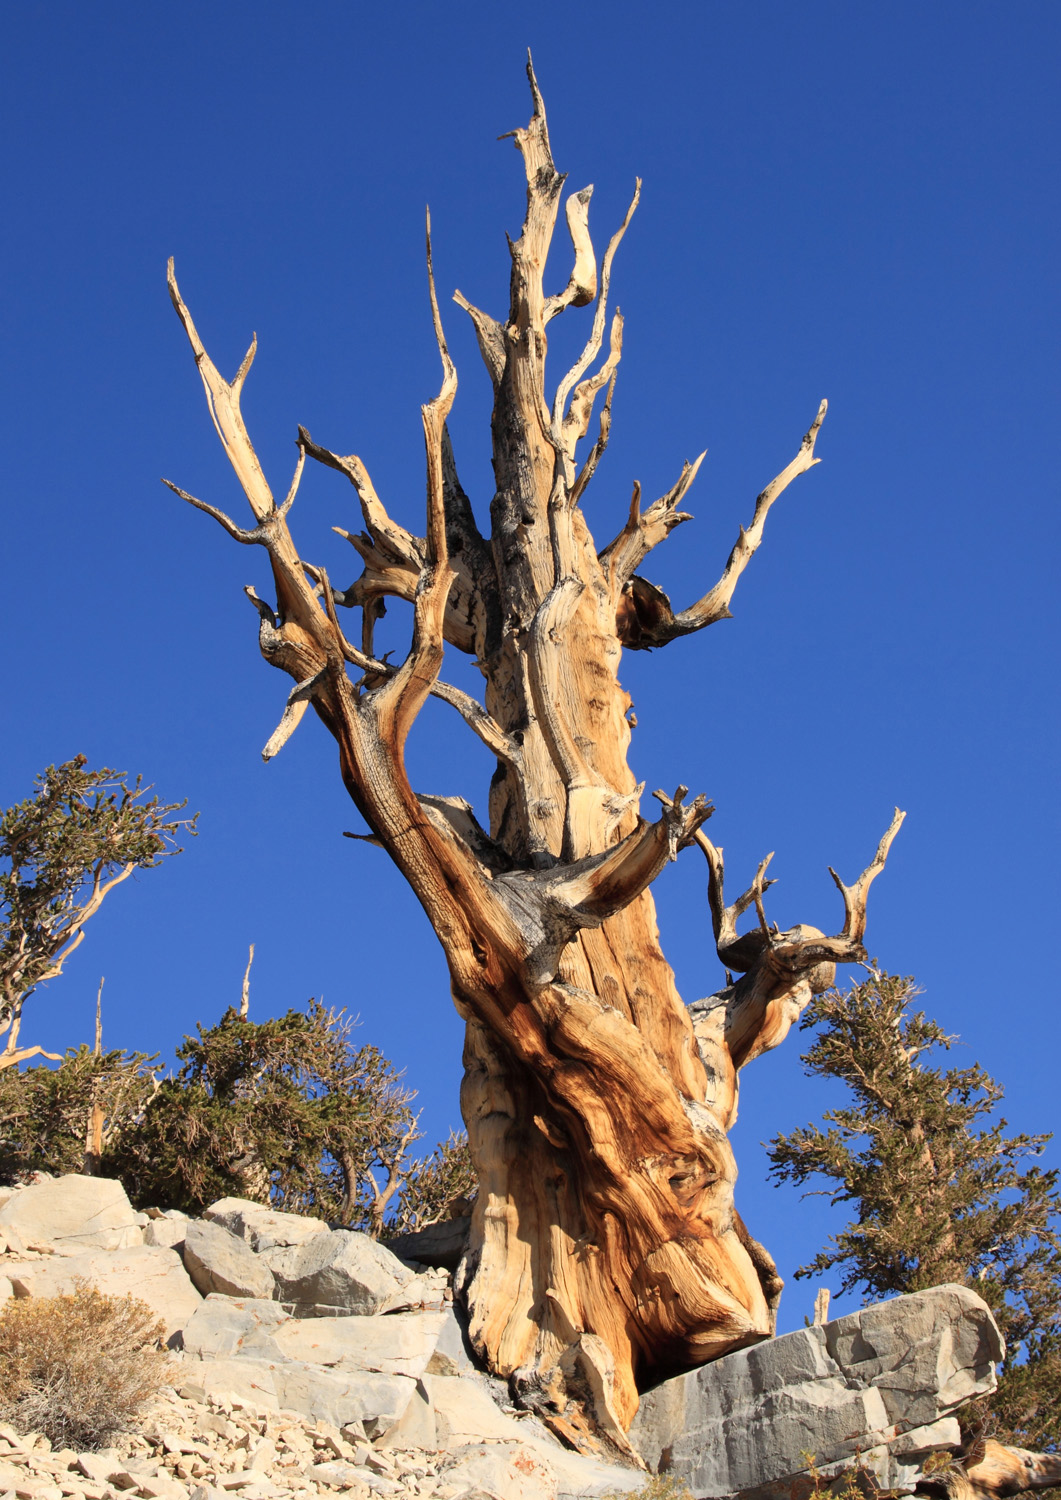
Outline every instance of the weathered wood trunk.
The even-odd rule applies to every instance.
[[[263,753],[275,755],[310,704],[339,743],[342,776],[353,800],[420,900],[447,954],[454,999],[467,1024],[462,1104],[480,1185],[462,1283],[476,1346],[521,1399],[579,1446],[601,1431],[622,1449],[640,1384],[769,1335],[781,1284],[768,1253],[748,1235],[734,1207],[736,1164],[726,1135],[735,1117],[738,1068],[782,1039],[808,999],[831,982],[836,963],[862,958],[866,889],[883,864],[899,815],[861,880],[843,891],[847,916],[841,934],[769,928],[762,909],[765,864],[737,902],[725,903],[721,855],[702,832],[711,807],[658,793],[661,817],[646,822],[628,759],[630,702],[618,678],[622,648],[656,647],[724,618],[738,578],[760,542],[768,508],[791,480],[812,466],[823,405],[794,459],[760,496],[717,585],[680,613],[636,569],[686,516],[679,507],[700,463],[686,464],[673,489],[642,512],[638,488],[616,539],[598,549],[579,505],[607,442],[623,321],[606,315],[612,261],[638,197],[598,266],[588,232],[589,188],[567,199],[574,268],[563,292],[546,296],[543,278],[564,181],[553,165],[541,95],[530,71],[534,117],[513,135],[527,171],[527,210],[521,237],[511,245],[510,311],[502,322],[467,304],[494,389],[492,437],[496,488],[484,537],[458,480],[445,424],[457,384],[429,283],[444,376],[441,393],[423,409],[429,479],[426,537],[413,536],[388,516],[361,461],[317,446],[301,428],[299,465],[288,501],[276,506],[239,415],[239,394],[254,348],[230,385],[213,368],[170,273],[171,293],[193,347],[219,433],[254,510],[250,531],[190,495],[238,540],[267,547],[278,597],[275,609],[256,597],[262,654],[296,680],[282,723]],[[720,957],[742,979],[688,1009],[660,947],[650,884],[669,858],[696,842],[708,860],[710,906]],[[405,773],[403,743],[428,693],[451,704],[497,760],[485,829],[463,801],[415,795]],[[306,454],[348,476],[359,497],[366,530],[349,538],[365,567],[345,592],[298,555],[285,519]],[[547,399],[547,324],[566,308],[595,305],[585,351]],[[386,595],[414,601],[413,646],[399,668],[375,659],[372,624]],[[473,655],[485,678],[484,705],[438,679],[445,645]],[[363,610],[359,646],[340,629],[336,606]],[[602,391],[598,436],[581,462],[575,457]],[[738,938],[736,920],[753,906],[758,922]]]

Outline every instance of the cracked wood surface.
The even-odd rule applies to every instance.
[[[578,1448],[604,1440],[623,1452],[640,1385],[770,1335],[781,1284],[769,1254],[745,1228],[733,1205],[737,1169],[727,1134],[736,1114],[738,1068],[781,1041],[811,996],[832,982],[836,963],[862,960],[866,893],[902,817],[898,814],[872,865],[844,894],[846,923],[834,937],[806,925],[778,933],[764,918],[765,861],[750,890],[726,906],[722,856],[702,830],[712,810],[702,797],[656,792],[661,815],[646,819],[629,757],[631,703],[618,678],[622,647],[662,646],[726,617],[739,576],[762,540],[768,510],[792,480],[813,466],[824,401],[796,457],[761,494],[720,578],[698,603],[680,612],[635,570],[687,515],[679,509],[703,458],[686,464],[672,489],[642,512],[639,486],[619,535],[599,553],[579,504],[607,445],[623,322],[607,308],[614,257],[636,207],[641,183],[598,268],[589,229],[590,188],[568,197],[565,214],[575,261],[563,291],[546,296],[543,277],[565,182],[553,161],[542,97],[531,67],[532,120],[511,134],[526,170],[526,215],[511,251],[509,312],[502,322],[454,294],[472,319],[494,394],[491,433],[495,486],[484,536],[459,480],[446,427],[458,380],[443,334],[428,246],[429,300],[444,375],[438,395],[422,408],[429,485],[424,537],[392,521],[361,460],[318,445],[299,427],[299,463],[287,499],[277,507],[242,420],[238,400],[256,345],[229,384],[211,363],[170,270],[170,293],[193,349],[216,428],[254,512],[251,530],[177,489],[241,543],[265,547],[273,574],[276,608],[253,593],[262,655],[295,681],[265,757],[277,754],[310,707],[338,742],[341,777],[372,833],[409,881],[445,950],[456,1007],[467,1022],[462,1105],[480,1185],[461,1283],[477,1348],[521,1400]],[[665,863],[696,842],[708,858],[710,905],[720,957],[743,977],[688,1009],[659,943],[651,885]],[[496,759],[485,827],[459,798],[417,797],[406,776],[403,745],[428,694],[450,703]],[[348,589],[333,589],[324,570],[300,558],[287,522],[306,455],[348,477],[359,499],[364,531],[340,531],[364,566]],[[580,356],[547,399],[547,323],[558,314],[595,303],[591,330]],[[372,624],[389,596],[413,602],[413,641],[400,666],[375,658]],[[439,679],[446,646],[472,655],[484,678],[483,703]],[[361,646],[345,638],[336,607],[362,609]],[[576,455],[603,391],[597,435],[580,468]],[[758,924],[740,937],[735,924],[753,906]]]

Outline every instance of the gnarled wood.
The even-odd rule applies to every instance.
[[[990,1439],[979,1439],[962,1459],[932,1475],[920,1488],[950,1500],[1006,1500],[1010,1497],[1061,1487],[1061,1455],[1054,1453],[1039,1453],[1004,1445]]]
[[[344,474],[357,490],[365,531],[345,535],[364,564],[360,578],[341,592],[296,550],[287,521],[294,492],[277,508],[241,418],[238,399],[250,356],[230,385],[210,363],[171,273],[171,294],[192,345],[224,447],[249,498],[256,525],[248,532],[190,495],[238,541],[265,547],[273,571],[276,608],[254,595],[262,654],[295,682],[266,757],[278,752],[310,706],[339,743],[341,776],[371,831],[413,887],[446,952],[454,1000],[467,1025],[462,1105],[480,1185],[461,1283],[474,1344],[515,1393],[578,1447],[605,1438],[622,1450],[640,1384],[769,1335],[781,1286],[769,1253],[748,1233],[733,1205],[737,1166],[726,1134],[735,1116],[738,1068],[781,1040],[811,994],[830,981],[836,963],[863,959],[864,892],[888,848],[845,896],[849,919],[837,937],[803,925],[781,934],[765,923],[763,866],[751,890],[726,906],[721,855],[702,830],[712,808],[700,797],[658,792],[659,817],[641,816],[642,790],[628,764],[630,700],[618,680],[622,644],[657,645],[725,617],[738,578],[761,539],[767,512],[786,485],[812,465],[824,403],[794,462],[763,492],[718,584],[678,617],[635,569],[686,515],[679,508],[703,458],[685,466],[673,489],[642,513],[638,488],[622,531],[599,555],[579,504],[608,442],[612,394],[622,353],[622,318],[607,307],[614,256],[637,203],[638,190],[597,271],[584,189],[566,205],[575,265],[562,292],[546,295],[543,277],[564,183],[553,162],[542,98],[530,67],[533,118],[512,136],[525,166],[528,199],[521,235],[511,244],[510,305],[503,321],[455,296],[471,317],[494,392],[491,432],[495,483],[488,539],[481,534],[457,474],[445,424],[457,387],[428,266],[432,315],[444,372],[440,393],[423,408],[429,495],[423,538],[389,518],[361,461],[318,446],[299,428],[300,453]],[[689,1009],[683,1004],[659,942],[651,885],[663,866],[696,841],[709,858],[711,907],[720,955],[744,977]],[[449,702],[497,759],[485,828],[463,801],[416,795],[405,772],[404,743],[429,693]],[[547,398],[547,322],[564,311],[595,302],[592,327],[580,357]],[[389,595],[414,602],[413,642],[400,666],[375,658],[371,623]],[[485,678],[484,703],[438,680],[446,644],[473,655]],[[360,647],[345,638],[336,608],[355,606],[364,614]],[[597,438],[580,468],[576,453],[605,390]],[[759,925],[740,937],[736,920],[754,905]]]

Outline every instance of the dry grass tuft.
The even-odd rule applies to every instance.
[[[8,1301],[0,1315],[0,1416],[21,1431],[43,1432],[54,1446],[84,1450],[99,1447],[113,1434],[132,1425],[142,1408],[168,1380],[172,1367],[158,1346],[165,1329],[146,1305],[135,1298],[105,1295],[86,1283],[79,1283],[71,1295]]]

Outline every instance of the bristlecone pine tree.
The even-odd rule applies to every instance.
[[[231,1007],[213,1027],[202,1026],[177,1049],[178,1072],[161,1082],[139,1117],[118,1129],[103,1169],[121,1178],[135,1202],[183,1209],[196,1215],[219,1197],[234,1195],[270,1203],[285,1211],[306,1212],[379,1235],[413,1164],[407,1150],[420,1136],[410,1103],[415,1097],[377,1047],[354,1047],[355,1020],[310,999],[307,1009],[257,1023]]]
[[[186,803],[162,805],[157,797],[148,799],[142,780],[109,768],[87,769],[84,754],[52,767],[37,777],[34,795],[0,812],[0,1037],[7,1036],[0,1054],[0,1071],[41,1055],[58,1062],[61,1055],[38,1046],[18,1046],[24,1005],[36,989],[61,975],[66,961],[84,940],[86,926],[112,890],[139,870],[156,867],[163,859],[181,852],[175,841],[182,830],[194,836],[196,819],[175,818]]]
[[[525,167],[528,200],[521,235],[511,244],[510,309],[500,321],[454,294],[473,322],[493,388],[492,453],[496,488],[484,537],[458,478],[446,425],[458,382],[444,337],[428,252],[429,297],[444,374],[439,394],[422,408],[427,460],[426,536],[415,535],[389,516],[360,458],[330,452],[300,427],[298,465],[286,499],[275,503],[238,405],[256,344],[229,383],[211,362],[170,268],[169,291],[194,353],[215,425],[254,514],[251,529],[172,485],[177,494],[216,519],[235,541],[264,548],[271,564],[276,606],[251,591],[263,657],[295,680],[281,723],[262,754],[275,756],[310,705],[338,743],[341,775],[352,800],[419,899],[446,953],[455,1004],[467,1023],[462,1106],[480,1186],[462,1287],[475,1347],[522,1401],[576,1443],[592,1424],[623,1448],[642,1384],[770,1335],[781,1283],[768,1252],[751,1237],[733,1206],[736,1166],[727,1135],[735,1114],[738,1069],[781,1041],[811,996],[832,984],[836,963],[863,959],[866,893],[901,822],[898,812],[867,871],[843,892],[846,914],[841,933],[769,928],[763,910],[765,860],[747,892],[726,903],[721,854],[703,834],[709,804],[656,792],[662,810],[656,822],[640,817],[641,786],[627,763],[630,700],[617,678],[622,650],[659,647],[726,618],[738,579],[761,541],[769,509],[789,484],[813,466],[824,401],[791,463],[764,489],[715,586],[681,612],[637,571],[648,553],[688,516],[679,508],[700,463],[685,464],[673,488],[642,511],[638,489],[616,536],[601,549],[591,537],[580,505],[606,446],[623,323],[606,309],[614,256],[637,203],[637,192],[598,269],[588,227],[589,188],[565,202],[574,266],[564,289],[547,295],[543,276],[565,180],[553,163],[542,98],[531,68],[531,123],[512,133]],[[660,946],[650,886],[667,861],[696,842],[708,859],[711,910],[720,960],[741,979],[687,1009]],[[416,795],[405,772],[405,740],[429,694],[450,704],[498,762],[490,787],[488,832],[463,800]],[[365,567],[345,592],[299,553],[287,523],[306,455],[348,477],[359,499],[365,531],[345,535]],[[595,304],[585,349],[547,397],[546,327],[561,312]],[[388,595],[414,603],[411,649],[399,667],[376,658],[373,624]],[[439,679],[445,646],[472,655],[486,680],[483,704]],[[336,606],[361,608],[361,639],[352,644],[340,625]],[[603,391],[597,437],[581,461],[575,456]],[[751,907],[759,920],[741,937],[736,922]]]
[[[954,1043],[938,1024],[911,1007],[919,992],[911,979],[874,973],[847,992],[832,990],[814,1000],[801,1023],[818,1031],[803,1060],[810,1075],[839,1080],[850,1090],[851,1102],[823,1114],[825,1128],[813,1124],[776,1137],[769,1150],[775,1177],[801,1185],[824,1179],[833,1204],[850,1204],[857,1214],[797,1276],[842,1275],[841,1291],[861,1290],[874,1300],[950,1282],[967,1283],[990,1303],[1007,1341],[1007,1358],[998,1393],[991,1402],[992,1426],[1004,1439],[1055,1451],[1061,1448],[1061,1206],[1057,1173],[1034,1164],[1049,1136],[1007,1135],[1005,1119],[991,1119],[1004,1091],[979,1065],[944,1069],[930,1065],[927,1054]]]

